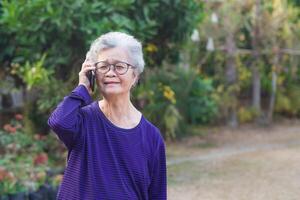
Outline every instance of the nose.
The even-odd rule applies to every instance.
[[[105,74],[106,77],[111,77],[116,76],[116,71],[115,73],[114,66],[113,65],[109,65],[109,71],[106,73]]]

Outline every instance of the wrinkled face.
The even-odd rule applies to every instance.
[[[134,72],[134,69],[131,67],[129,67],[127,72],[126,73],[121,75],[116,72],[112,66],[110,66],[110,70],[105,73],[103,73],[97,72],[101,70],[97,70],[96,76],[97,80],[97,84],[99,88],[102,95],[105,96],[125,94],[129,93],[131,88],[137,79],[138,78]],[[97,61],[105,61],[109,64],[115,64],[119,62],[125,62],[130,64],[132,63],[124,49],[117,47],[118,48],[113,48],[102,50],[98,56]]]

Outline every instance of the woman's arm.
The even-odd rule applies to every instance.
[[[54,131],[65,145],[70,150],[77,140],[81,136],[81,129],[83,122],[84,118],[80,108],[92,102],[91,95],[90,97],[91,92],[90,83],[87,76],[87,72],[91,70],[95,70],[95,65],[94,67],[87,56],[79,73],[79,83],[77,87],[73,90],[69,96],[64,97],[63,101],[59,103],[56,109],[53,111],[48,120],[48,124]]]
[[[165,149],[165,145],[163,141],[162,140],[154,156],[152,173],[151,174],[151,182],[149,190],[149,196],[151,200],[166,200],[167,198],[167,177],[166,160]]]
[[[92,101],[91,97],[86,87],[80,84],[73,90],[69,96],[64,97],[63,101],[59,103],[55,110],[51,114],[48,120],[48,124],[58,136],[60,140],[64,143],[69,150],[70,150],[77,139],[81,137],[81,127],[83,123],[84,118],[80,108],[91,103]]]

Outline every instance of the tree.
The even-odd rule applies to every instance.
[[[246,1],[206,2],[207,13],[217,13],[221,21],[216,25],[211,22],[209,17],[200,25],[199,30],[203,30],[201,38],[213,37],[216,51],[211,53],[211,59],[206,62],[207,67],[203,68],[208,76],[215,76],[215,82],[225,86],[221,107],[227,107],[230,111],[226,117],[230,122],[229,124],[235,124],[234,120],[235,112],[232,108],[235,106],[242,108],[247,104],[248,99],[251,99],[251,108],[245,113],[245,109],[241,109],[247,116],[248,120],[257,116],[257,122],[262,123],[269,123],[272,121],[279,83],[283,78],[294,75],[283,74],[283,65],[291,65],[291,70],[287,70],[296,72],[297,60],[294,55],[299,55],[299,39],[299,9],[289,5],[287,0],[276,0],[265,2],[259,0],[253,1]],[[248,83],[241,78],[248,73],[248,66],[250,66],[250,77],[253,79]],[[228,85],[235,86],[235,92],[229,89]],[[251,90],[251,95],[247,94],[247,90]],[[218,66],[225,66],[224,70]],[[281,77],[280,81],[278,78],[279,73]],[[297,80],[294,77],[292,82]],[[285,91],[282,87],[280,91]]]
[[[156,0],[147,1],[139,0],[112,0],[104,0],[100,1],[92,0],[68,0],[64,1],[52,0],[2,0],[0,4],[0,48],[4,50],[0,52],[0,75],[4,76],[9,75],[14,77],[17,87],[25,85],[24,78],[11,73],[26,67],[27,63],[31,64],[30,68],[34,68],[34,63],[40,62],[45,54],[43,65],[44,70],[53,71],[49,84],[52,88],[42,88],[38,83],[32,87],[38,90],[36,98],[32,103],[34,108],[44,108],[36,110],[38,114],[37,119],[47,116],[51,109],[63,96],[57,95],[57,91],[53,88],[63,88],[69,91],[76,85],[78,72],[91,42],[102,34],[111,31],[120,31],[129,33],[141,40],[145,48],[145,56],[148,67],[158,67],[164,59],[177,63],[180,49],[186,38],[191,32],[195,23],[202,17],[201,4],[194,1]],[[35,101],[42,98],[41,102],[48,102],[41,105]]]
[[[261,16],[261,0],[256,0],[255,3],[254,10],[255,8],[255,13],[253,21],[252,36],[252,40],[251,42],[252,46],[252,50],[253,60],[251,68],[252,70],[252,105],[256,110],[259,114],[261,110],[261,78],[259,68],[260,52],[261,46],[260,44],[261,40],[260,36],[261,28],[260,24]]]
[[[235,127],[238,125],[237,112],[238,91],[237,74],[237,69],[236,65],[237,55],[238,54],[237,49],[236,39],[241,30],[241,28],[245,22],[245,18],[242,14],[243,8],[244,10],[245,3],[241,2],[231,1],[227,1],[222,3],[218,2],[206,3],[207,8],[210,15],[207,15],[206,20],[201,24],[199,29],[205,37],[209,36],[208,42],[213,39],[214,43],[217,47],[216,46],[216,50],[221,50],[224,55],[224,71],[225,77],[224,81],[225,87],[225,95],[228,96],[227,113],[227,124],[231,127]],[[232,14],[228,15],[229,11]]]

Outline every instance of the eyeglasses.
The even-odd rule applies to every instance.
[[[128,71],[129,67],[133,68],[137,68],[128,63],[119,61],[114,64],[110,64],[106,61],[100,61],[95,63],[96,70],[96,74],[106,74],[111,68],[112,65],[113,69],[117,74],[122,75],[126,73]]]

